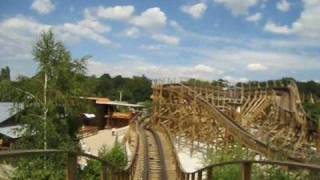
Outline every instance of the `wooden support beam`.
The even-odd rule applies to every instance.
[[[101,171],[101,175],[100,176],[101,180],[107,180],[107,165],[104,163],[103,162],[101,169],[102,167]]]
[[[68,155],[67,162],[67,171],[66,180],[76,180],[77,178],[77,155],[73,153],[69,153]]]
[[[252,163],[248,162],[246,162],[242,164],[242,178],[240,179],[245,180],[251,180],[251,175]]]
[[[197,178],[198,180],[202,180],[202,171],[199,171],[198,174]]]
[[[207,180],[212,180],[213,178],[213,169],[212,168],[208,168],[207,171]]]
[[[195,173],[192,173],[191,175],[191,179],[194,180],[195,180]]]

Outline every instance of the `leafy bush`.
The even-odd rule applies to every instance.
[[[104,146],[99,150],[98,156],[103,159],[107,161],[112,166],[110,167],[109,167],[112,172],[116,172],[121,170],[124,169],[127,164],[127,157],[125,149],[126,148],[122,145],[116,140],[114,146],[110,149],[109,149]],[[102,167],[101,163],[95,160],[89,160],[86,167],[83,170],[82,175],[83,179],[90,180],[99,180],[100,178],[101,171]]]

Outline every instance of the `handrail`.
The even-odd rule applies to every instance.
[[[259,160],[237,160],[233,161],[229,161],[221,163],[216,164],[212,164],[197,170],[189,173],[194,173],[205,170],[209,168],[221,167],[222,166],[236,164],[240,164],[249,163],[254,164],[273,165],[284,166],[291,167],[304,168],[302,169],[315,170],[320,171],[320,165],[312,164],[308,164],[295,162],[285,161],[277,161]]]
[[[136,173],[137,164],[139,149],[140,143],[141,145],[140,138],[141,135],[139,121],[138,121],[140,118],[140,121],[146,118],[146,116],[139,118],[137,117],[140,117],[142,113],[137,113],[130,121],[135,123],[136,137],[137,143],[136,141],[135,148],[133,153],[133,157],[131,159],[130,163],[123,169],[118,171],[114,173],[116,179],[134,179]]]
[[[184,175],[179,179],[184,179],[189,177],[190,175],[194,174],[193,177],[196,174],[201,174],[202,177],[202,172],[205,171],[207,172],[207,179],[211,179],[212,175],[212,169],[218,167],[226,166],[227,165],[240,164],[247,168],[251,168],[251,164],[272,165],[300,168],[311,170],[320,171],[320,165],[312,164],[308,164],[296,162],[282,161],[277,161],[259,160],[261,161],[253,160],[241,160],[229,161],[215,164],[211,164],[197,170],[188,172],[184,170],[185,169],[181,166],[179,158],[177,160],[178,167],[181,172]],[[173,141],[169,131],[165,128],[163,124],[160,124],[160,127],[164,130],[165,134],[169,137],[171,143],[173,143]],[[176,150],[175,146],[172,144],[175,153],[177,153]],[[248,175],[245,176],[248,178]],[[249,172],[251,173],[251,169]],[[244,176],[243,179],[245,179]],[[243,174],[245,173],[244,171]]]
[[[111,164],[107,161],[101,158],[87,153],[75,151],[56,149],[49,149],[45,150],[41,149],[31,149],[27,150],[16,150],[4,151],[0,151],[0,159],[13,158],[15,158],[23,156],[42,155],[59,154],[67,154],[68,156],[66,171],[67,172],[66,179],[71,180],[75,180],[77,177],[77,157],[80,156],[85,157],[99,161],[102,165],[101,174],[101,179],[103,180],[107,179],[107,173],[110,169],[114,169],[113,165]],[[134,154],[133,159],[130,164],[127,165],[125,169],[115,173],[116,176],[119,172],[121,177],[126,177],[128,178],[133,175],[130,172],[134,166],[135,161],[137,157],[137,153],[138,145],[137,143],[135,150]],[[140,113],[138,113],[130,120],[135,120],[139,118]],[[139,143],[139,140],[136,142]]]
[[[181,163],[180,159],[178,155],[177,150],[174,144],[172,143],[174,142],[172,137],[170,133],[166,127],[162,124],[161,123],[159,124],[160,128],[164,129],[163,130],[165,135],[169,138],[169,142],[174,155],[176,160],[176,163],[181,173],[184,174],[188,173],[184,168]]]
[[[0,159],[9,158],[15,158],[21,156],[35,155],[42,154],[46,155],[49,154],[57,154],[61,153],[74,154],[78,156],[81,156],[96,160],[97,160],[108,165],[112,165],[105,160],[96,156],[86,153],[82,152],[70,151],[66,150],[52,149],[42,150],[44,149],[32,149],[28,150],[14,150],[4,151],[0,151]]]
[[[128,171],[134,164],[137,157],[138,148],[140,141],[139,143],[139,139],[138,134],[136,136],[136,138],[137,142],[136,142],[134,151],[132,159],[128,164],[124,170],[124,171]],[[138,123],[137,121],[138,117],[142,114],[138,113],[131,119],[132,120],[130,121],[135,123],[135,128],[137,129]],[[139,132],[136,130],[137,133]]]
[[[238,164],[242,166],[241,175],[241,179],[244,180],[251,180],[252,165],[254,164],[267,165],[276,165],[280,166],[296,168],[300,168],[305,169],[311,171],[315,171],[320,172],[320,167],[319,165],[311,164],[305,164],[301,163],[291,162],[283,161],[285,162],[275,161],[270,161],[262,160],[264,161],[248,160],[237,160],[235,161],[231,161],[215,164],[210,165],[195,171],[187,173],[185,177],[187,177],[184,179],[189,179],[190,175],[191,176],[193,180],[197,175],[197,179],[202,179],[203,172],[206,172],[206,178],[207,180],[211,180],[214,176],[214,168],[221,167],[229,165],[234,165]]]
[[[66,179],[71,180],[75,180],[77,176],[77,157],[80,156],[86,157],[92,159],[99,161],[102,165],[101,175],[101,179],[105,180],[106,178],[107,180],[107,171],[108,167],[112,167],[112,165],[108,162],[96,156],[89,154],[81,152],[72,151],[55,149],[49,149],[45,150],[41,149],[33,149],[31,150],[13,150],[0,152],[0,159],[11,158],[15,158],[23,156],[39,155],[40,154],[44,155],[57,154],[67,154],[68,156],[66,171],[67,172]]]

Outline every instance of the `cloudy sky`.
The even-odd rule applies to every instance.
[[[26,0],[0,0],[0,67],[10,66],[13,76],[20,74],[31,76],[37,71],[37,65],[33,62],[31,53],[32,43],[36,41],[41,31],[52,29],[58,39],[63,41],[76,59],[86,55],[93,56],[88,62],[88,74],[100,75],[104,73],[127,76],[146,74],[150,78],[173,77],[192,77],[211,80],[211,79],[224,78],[231,81],[257,80],[272,79],[290,76],[302,80],[320,80],[320,0],[189,0],[163,0],[159,1],[149,0],[124,1],[120,0]]]

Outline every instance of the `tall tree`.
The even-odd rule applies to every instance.
[[[75,135],[77,130],[76,117],[81,111],[82,103],[77,99],[81,94],[82,85],[81,83],[85,76],[85,64],[86,57],[79,60],[73,60],[69,51],[67,51],[62,42],[56,41],[52,32],[48,31],[41,34],[40,38],[33,48],[34,59],[38,64],[38,72],[33,78],[25,78],[20,81],[19,87],[10,86],[7,84],[0,85],[0,91],[5,92],[12,92],[16,101],[24,104],[24,112],[19,119],[21,123],[26,125],[22,138],[17,141],[15,148],[24,149],[63,149],[74,150],[79,149],[78,142]],[[63,157],[52,157],[37,157],[20,161],[17,165],[17,171],[15,174],[17,179],[59,179],[63,178],[64,172],[63,168],[64,164]]]
[[[1,69],[0,76],[0,81],[3,80],[9,80],[10,82],[10,69],[7,65],[6,67]]]

